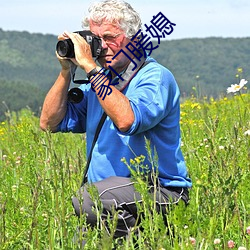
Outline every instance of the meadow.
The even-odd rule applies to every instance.
[[[155,250],[184,249],[250,249],[250,105],[250,94],[237,92],[215,100],[211,98],[197,98],[193,97],[184,101],[181,105],[182,148],[193,183],[193,187],[190,191],[190,204],[186,207],[181,205],[171,208],[167,217],[169,225],[164,225],[162,215],[157,214],[154,209],[154,203],[147,195],[146,185],[142,182],[137,188],[143,194],[144,202],[138,209],[144,214],[141,224],[141,229],[138,234],[132,233],[125,239],[119,241],[113,241],[112,234],[116,223],[108,221],[111,232],[110,236],[103,228],[100,221],[98,230],[89,228],[86,234],[87,244],[85,249],[151,249]],[[86,161],[85,154],[85,137],[81,134],[53,134],[40,131],[38,117],[34,116],[31,110],[25,109],[17,113],[11,112],[6,112],[6,120],[0,123],[0,249],[12,250],[29,249],[48,249],[52,250],[61,249],[81,249],[77,237],[81,239],[81,235],[77,234],[76,228],[85,224],[84,215],[79,221],[75,216],[71,202],[71,198],[79,188],[82,180],[82,175]],[[126,164],[139,166],[143,165],[143,157],[139,156]],[[97,208],[102,209],[96,197]],[[138,173],[133,173],[135,178],[140,179]]]

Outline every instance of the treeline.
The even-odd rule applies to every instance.
[[[177,80],[183,96],[184,95],[190,96],[194,91],[197,96],[211,96],[215,98],[226,94],[226,88],[232,84],[238,83],[240,78],[245,78],[250,80],[250,38],[220,38],[210,37],[212,38],[196,39],[186,39],[167,41],[160,44],[160,48],[154,51],[154,57],[173,72]],[[242,74],[238,71],[239,68],[243,70]],[[195,92],[193,89],[195,87]]]
[[[44,99],[46,92],[35,85],[29,82],[19,81],[12,81],[0,80],[0,96],[1,101],[0,112],[0,121],[5,119],[7,114],[12,111],[18,111],[23,108],[27,108],[32,110],[36,115],[39,115],[41,108],[42,103]]]
[[[226,94],[226,89],[230,84],[237,83],[238,79],[236,77],[238,67],[243,69],[242,77],[250,80],[250,38],[206,38],[202,39],[182,39],[178,40],[162,41],[158,48],[151,53],[153,57],[172,71],[180,87],[183,98],[194,94],[197,96],[213,96],[214,98]],[[59,71],[60,67],[55,56],[55,46],[57,41],[57,37],[53,35],[33,34],[27,32],[7,31],[0,30],[0,120],[4,118],[4,114],[7,110],[16,111],[24,107],[29,107],[38,114],[46,93],[55,80]]]
[[[38,115],[44,98],[48,90],[52,85],[56,78],[60,68],[57,60],[55,56],[55,45],[57,41],[57,37],[52,35],[33,34],[26,32],[6,31],[0,30],[0,120],[4,120],[6,111],[17,111],[23,108],[28,107]]]

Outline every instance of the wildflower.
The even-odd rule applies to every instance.
[[[196,239],[192,237],[189,238],[189,239],[192,245],[195,245],[196,243]]]
[[[247,250],[246,247],[241,246],[237,249],[240,250]]]
[[[23,214],[25,210],[24,207],[21,207],[20,209],[20,213]]]
[[[248,130],[244,132],[245,137],[246,136],[250,136],[250,130]]]
[[[126,162],[126,158],[124,156],[122,159],[121,157],[121,162],[127,163]]]
[[[197,180],[196,183],[197,185],[201,185],[202,184],[201,180]]]
[[[246,232],[249,236],[250,234],[250,227],[249,225],[246,229]]]
[[[192,103],[191,106],[192,109],[201,109],[201,107],[199,103]]]
[[[240,83],[238,84],[231,84],[231,86],[227,88],[227,93],[234,93],[240,91],[245,85],[248,81],[244,80],[246,79],[241,79]]]
[[[46,221],[48,220],[48,214],[47,213],[43,213],[42,216],[45,222]]]
[[[135,165],[135,161],[132,159],[130,159],[130,163],[131,165]]]
[[[223,150],[224,148],[224,146],[220,145],[219,148],[219,150]]]
[[[214,244],[220,244],[221,242],[222,241],[218,238],[217,238],[215,239],[214,240]]]
[[[17,189],[17,185],[13,185],[12,187],[12,191],[15,192]]]
[[[233,240],[229,240],[228,243],[228,248],[234,248],[235,244]]]
[[[140,164],[141,160],[140,162],[140,157],[136,157],[135,160],[136,163],[139,164]]]
[[[242,73],[243,72],[243,68],[240,67],[237,69],[238,73]]]

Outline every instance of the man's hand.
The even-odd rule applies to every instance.
[[[74,45],[75,57],[76,58],[70,58],[71,61],[75,64],[79,66],[86,71],[86,73],[90,72],[91,70],[97,66],[94,60],[93,59],[91,50],[90,46],[82,36],[77,33],[73,33],[65,31],[63,34],[64,39],[70,38]]]
[[[64,57],[59,56],[57,52],[56,51],[56,55],[62,67],[62,70],[65,71],[70,71],[71,68],[78,66],[78,64],[76,60],[72,58],[71,59]],[[58,36],[58,40],[64,40],[70,38],[64,34]]]

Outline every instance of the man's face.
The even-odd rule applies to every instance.
[[[125,37],[124,31],[119,28],[118,26],[104,21],[101,25],[99,25],[95,23],[90,20],[90,29],[92,33],[101,38],[102,42],[102,46],[103,50],[102,54],[98,59],[100,65],[106,68],[108,68],[108,66],[112,66],[116,71],[118,73],[119,73],[127,66],[130,61],[123,53],[120,53],[116,58],[112,60],[112,59],[122,48],[125,52],[126,51],[128,50],[124,47],[129,43],[129,39]],[[108,64],[107,61],[112,61]]]

